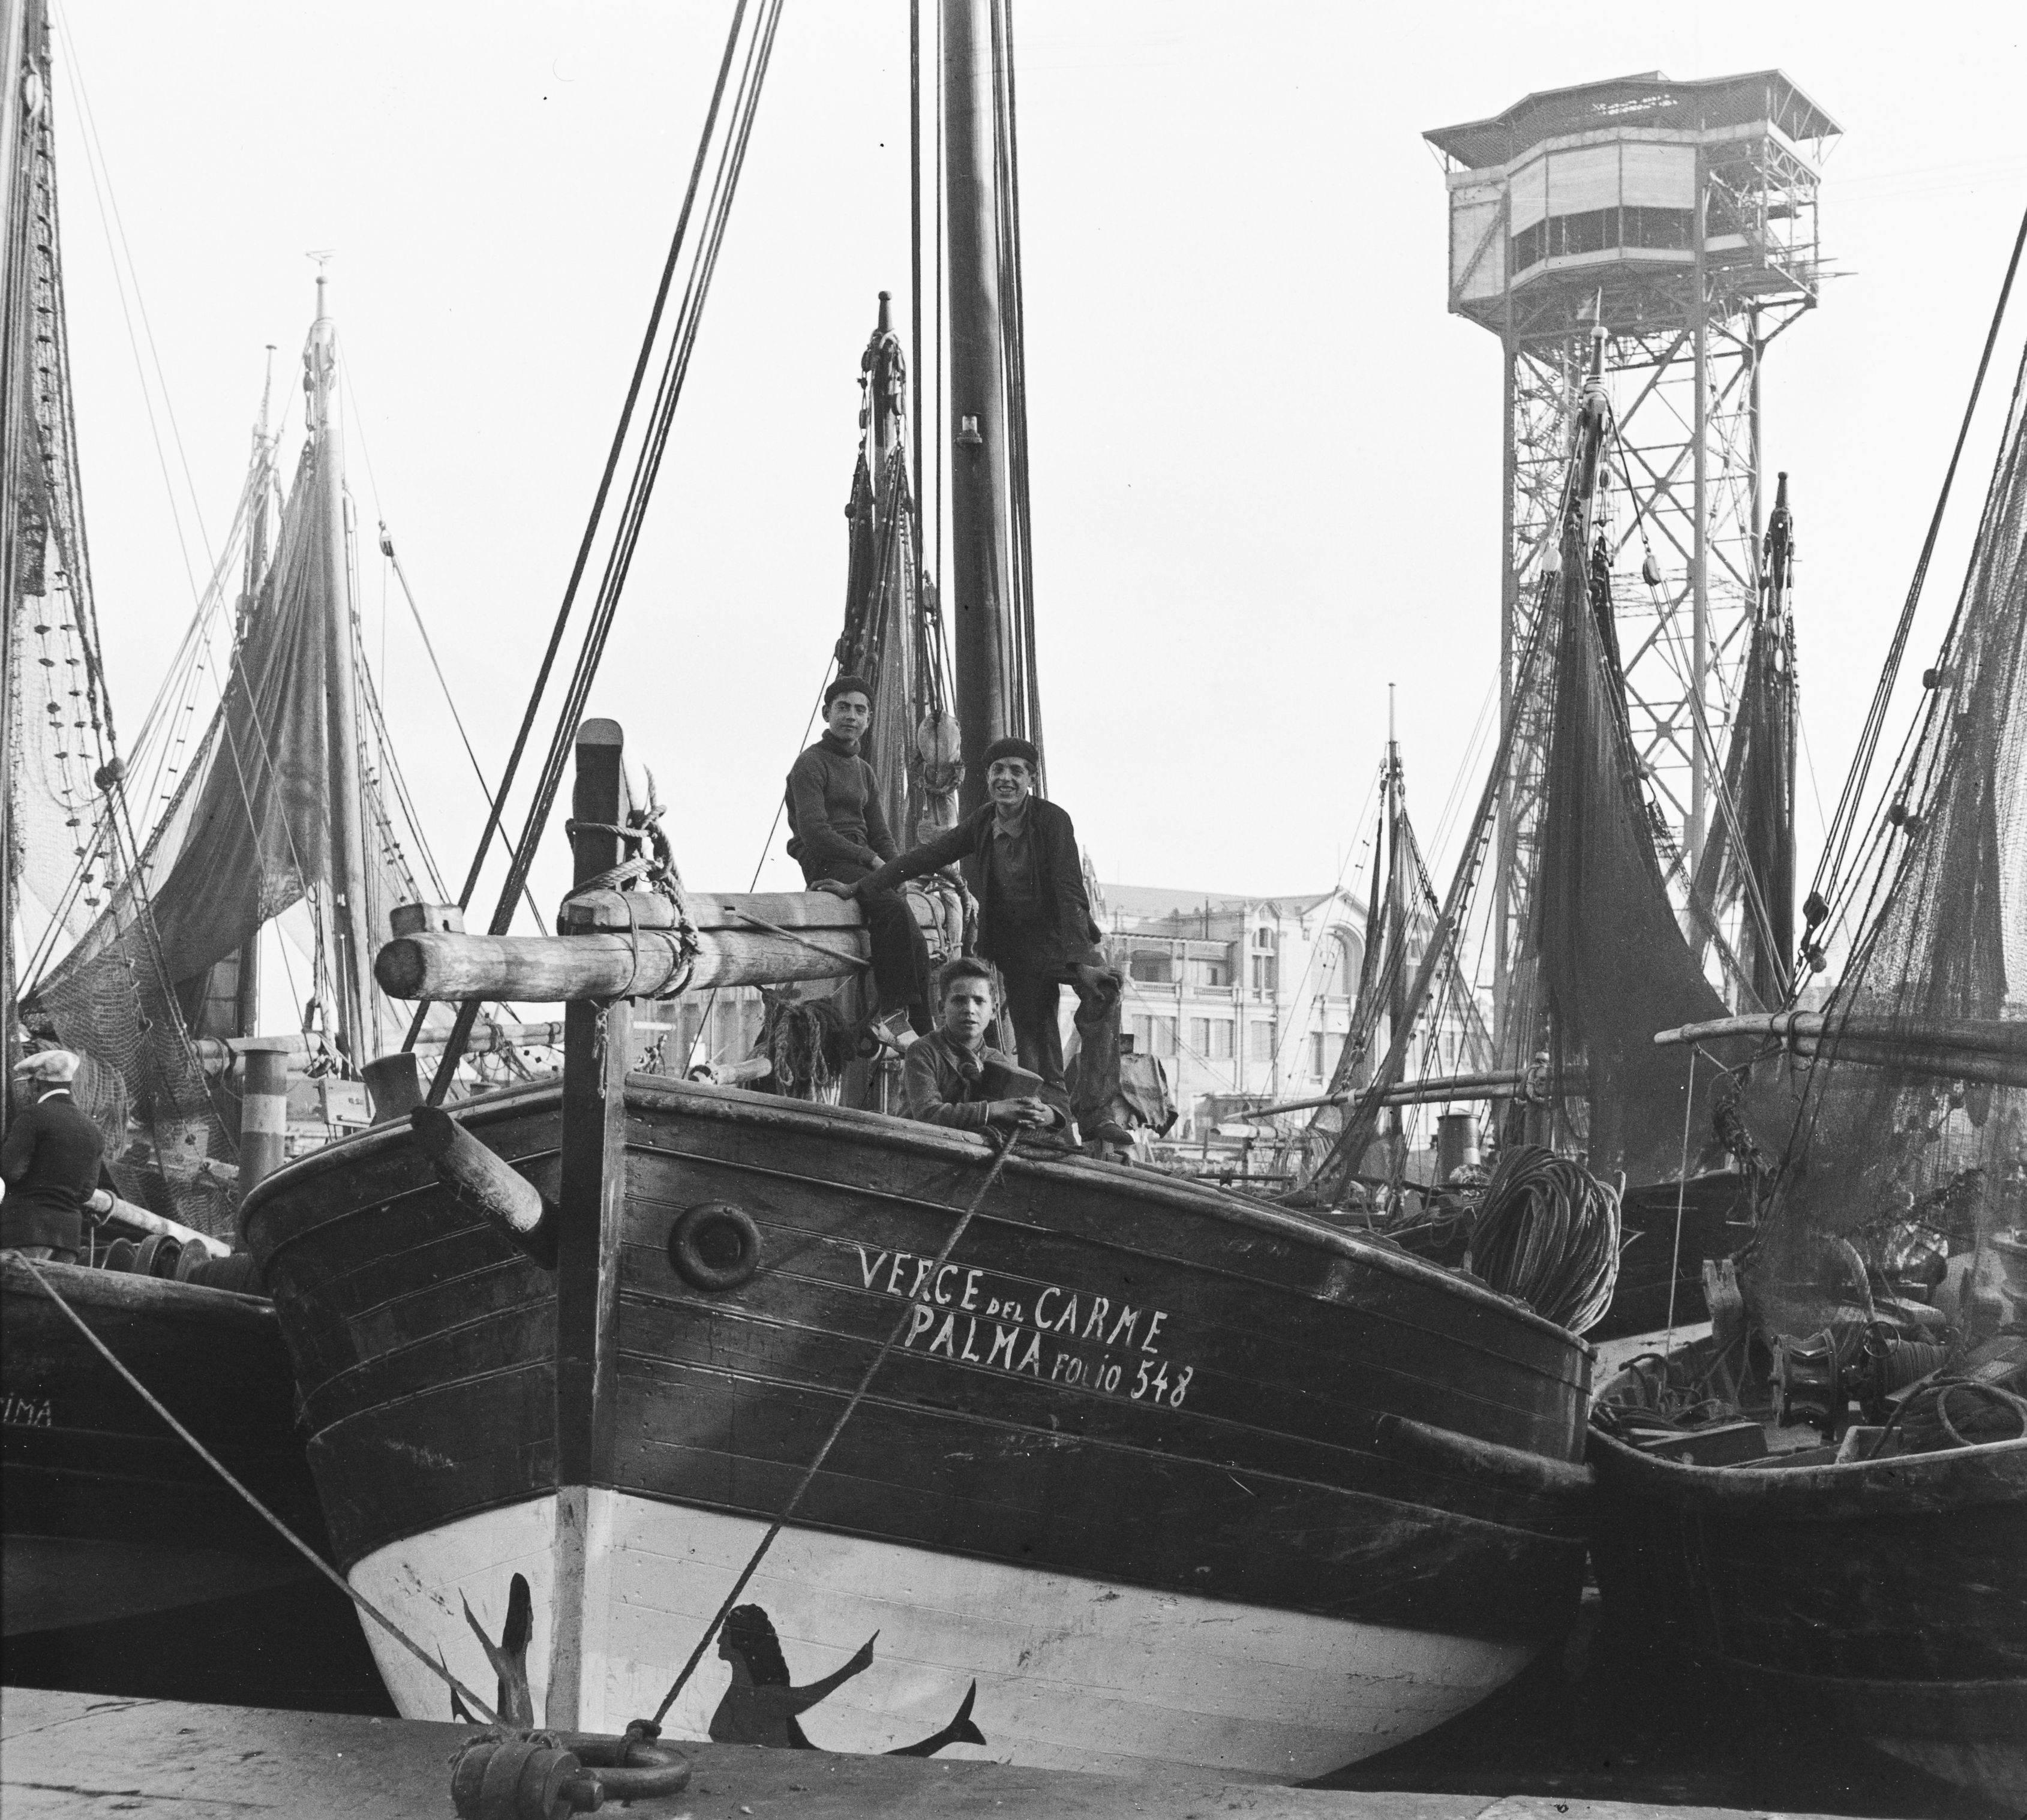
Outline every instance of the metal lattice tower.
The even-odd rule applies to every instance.
[[[1450,198],[1449,308],[1500,335],[1505,353],[1501,714],[1520,718],[1515,760],[1501,805],[1494,941],[1501,1050],[1524,1051],[1535,1039],[1524,1010],[1509,1032],[1512,966],[1527,926],[1548,733],[1546,703],[1516,698],[1516,668],[1538,611],[1535,578],[1550,538],[1594,326],[1608,330],[1604,367],[1619,434],[1608,463],[1618,485],[1607,515],[1631,722],[1674,892],[1682,898],[1710,827],[1759,589],[1761,521],[1760,371],[1767,345],[1817,302],[1820,260],[1816,222],[1820,146],[1841,129],[1782,73],[1770,71],[1683,83],[1651,73],[1531,95],[1497,117],[1425,135],[1445,157]]]

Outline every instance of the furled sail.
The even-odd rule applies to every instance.
[[[835,652],[840,673],[860,675],[873,687],[873,720],[861,746],[878,783],[887,823],[903,846],[954,823],[962,772],[957,721],[951,711],[948,662],[936,585],[921,561],[918,516],[909,479],[905,359],[883,295],[878,324],[862,360],[862,437],[847,512],[850,544],[844,626]]]
[[[1922,1229],[1952,1250],[1974,1248],[1999,1226],[2027,1224],[2027,1091],[1952,1080],[1922,1053],[1921,1034],[1938,1018],[1990,1023],[2027,1018],[2027,357],[2024,359],[1954,625],[1934,667],[1911,751],[1846,899],[1863,917],[1862,932],[1822,1013],[1826,1034],[1845,1016],[1886,1021],[1881,1050],[1890,1057],[1893,1028],[1909,1032],[1898,1066],[1841,1058],[1829,1045],[1807,1070],[1799,1109],[1778,1125],[1763,1120],[1755,1134],[1783,1165],[1751,1268],[1752,1294],[1787,1331],[1811,1331],[1794,1302],[1810,1303],[1818,1325],[1838,1298],[1824,1235],[1851,1242],[1891,1274],[1880,1250],[1893,1229]]]
[[[1793,820],[1797,727],[1793,619],[1786,601],[1793,559],[1793,522],[1783,473],[1762,552],[1760,604],[1753,621],[1725,764],[1720,813],[1709,835],[1690,888],[1695,950],[1700,962],[1707,944],[1722,944],[1722,911],[1737,906],[1737,947],[1725,956],[1741,1010],[1778,1006],[1789,998],[1794,936],[1795,866]]]
[[[4,301],[0,307],[0,587],[4,587],[4,648],[0,648],[0,755],[5,768],[0,804],[0,1006],[8,1061],[17,1053],[17,992],[39,956],[85,931],[117,873],[120,858],[104,838],[105,785],[117,752],[112,705],[103,671],[73,420],[50,77],[50,17],[42,0],[6,9],[7,87],[0,92],[0,170],[5,172]],[[87,1053],[77,1087],[79,1103],[100,1122],[113,1148],[124,1144],[128,1109],[125,1084],[118,1072]]]
[[[1683,1168],[1685,1118],[1691,1138],[1690,1168],[1711,1131],[1708,1109],[1686,1109],[1681,1059],[1653,1047],[1653,1034],[1666,1027],[1723,1015],[1726,1009],[1684,940],[1667,895],[1626,708],[1625,686],[1613,633],[1607,560],[1601,541],[1586,546],[1578,532],[1567,537],[1554,655],[1555,705],[1527,952],[1538,961],[1546,1044],[1555,1080],[1589,1079],[1581,1130],[1590,1168],[1599,1174],[1622,1168],[1635,1184],[1672,1177]],[[1708,1076],[1697,1084],[1699,1099],[1708,1100],[1715,1085]]]
[[[313,907],[312,1005],[330,999],[343,1047],[371,1044],[378,999],[347,991],[346,951],[356,944],[369,954],[386,935],[388,910],[423,895],[396,826],[411,819],[388,796],[392,777],[349,597],[330,325],[321,313],[305,353],[309,433],[280,516],[273,558],[249,606],[216,712],[162,792],[167,803],[138,854],[77,945],[25,995],[24,1014],[61,1042],[116,1069],[125,1082],[133,1113],[150,1128],[154,1158],[115,1161],[124,1186],[198,1225],[216,1226],[226,1213],[202,1166],[232,1160],[238,1115],[227,1083],[205,1068],[195,1046],[215,969],[231,965],[268,922],[307,897]],[[356,818],[364,891],[347,894],[344,820]],[[342,665],[361,702],[349,718],[337,710]],[[364,1059],[332,1050],[332,1066]]]

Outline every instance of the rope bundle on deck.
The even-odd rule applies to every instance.
[[[1520,1146],[1505,1152],[1490,1179],[1474,1229],[1465,1265],[1497,1291],[1525,1301],[1543,1316],[1580,1334],[1597,1323],[1611,1301],[1618,1268],[1620,1227],[1619,1194],[1575,1162],[1538,1146]]]

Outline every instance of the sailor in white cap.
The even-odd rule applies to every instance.
[[[16,1064],[13,1072],[35,1095],[33,1103],[13,1114],[0,1154],[0,1175],[7,1187],[4,1202],[0,1202],[0,1249],[60,1262],[74,1262],[82,1246],[83,1202],[97,1187],[105,1141],[100,1128],[72,1102],[72,1087],[80,1066],[79,1056],[67,1050],[50,1049],[31,1054]]]

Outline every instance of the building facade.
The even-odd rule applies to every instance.
[[[1364,950],[1364,910],[1342,890],[1289,897],[1250,899],[1126,885],[1101,884],[1096,910],[1107,959],[1125,979],[1121,1028],[1135,1050],[1161,1060],[1180,1117],[1174,1136],[1196,1136],[1198,1124],[1220,1117],[1222,1103],[1241,1098],[1253,1104],[1323,1092],[1336,1067],[1349,1024]]]

